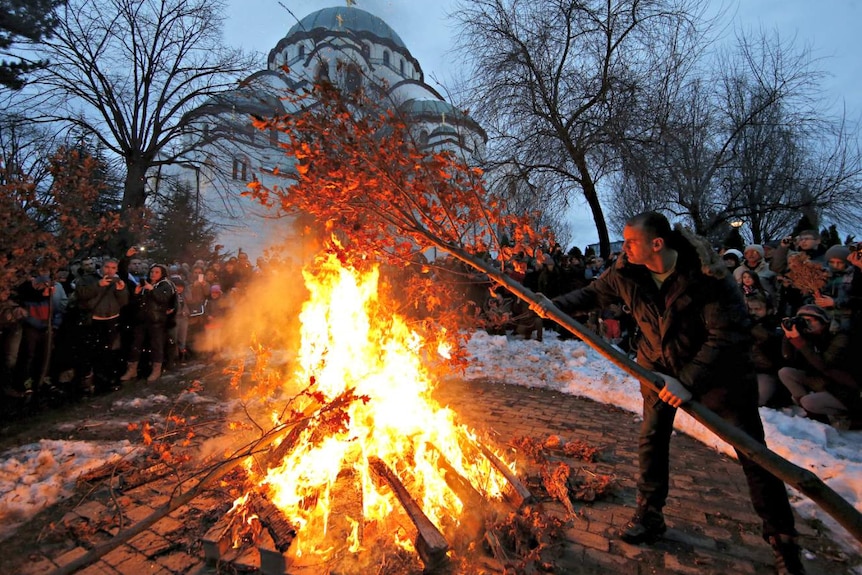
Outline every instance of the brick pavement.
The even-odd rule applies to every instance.
[[[578,509],[580,517],[566,532],[568,541],[563,561],[557,561],[564,573],[617,573],[621,575],[660,575],[683,574],[714,575],[756,575],[773,573],[771,548],[760,537],[760,522],[750,505],[744,475],[735,460],[720,454],[687,436],[677,433],[672,442],[670,497],[665,512],[669,529],[666,538],[651,546],[631,546],[617,539],[613,533],[630,519],[635,505],[635,476],[637,468],[637,434],[640,418],[632,413],[590,400],[543,389],[532,389],[488,381],[444,383],[436,393],[438,401],[451,406],[466,424],[488,433],[502,444],[522,436],[543,439],[555,433],[567,441],[580,440],[600,449],[599,470],[617,476],[619,487],[611,497],[583,505]],[[848,557],[833,545],[827,535],[818,535],[814,527],[797,518],[801,545],[809,551],[804,559],[809,575],[840,575],[862,572],[860,557]]]
[[[759,522],[748,502],[743,474],[734,461],[681,434],[675,437],[671,464],[672,484],[666,517],[669,528],[666,538],[651,546],[631,546],[620,541],[612,534],[631,517],[635,498],[637,416],[619,409],[562,393],[485,381],[474,382],[448,381],[436,391],[437,400],[457,411],[460,421],[491,437],[501,446],[513,438],[525,436],[542,439],[554,433],[568,441],[579,440],[601,449],[597,470],[618,477],[619,489],[600,501],[579,505],[578,518],[568,523],[556,562],[557,573],[574,574],[664,575],[679,574],[718,575],[756,575],[773,573],[771,551],[759,536]],[[207,575],[218,571],[205,563],[199,544],[190,547],[188,541],[204,534],[189,532],[210,524],[226,509],[227,496],[209,491],[78,573],[85,575]],[[818,550],[805,556],[809,575],[842,575],[862,572],[860,557],[846,557],[813,527],[799,521],[803,547]],[[174,485],[164,480],[123,493],[124,510],[129,523],[146,516],[166,499]],[[32,554],[19,575],[45,574],[86,552],[81,548],[55,548],[54,553]],[[107,508],[95,500],[77,507],[73,513],[83,520],[95,521]],[[545,511],[565,516],[563,507],[545,503]]]

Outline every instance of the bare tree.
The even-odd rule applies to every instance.
[[[652,137],[638,140],[632,138],[620,139],[621,171],[617,176],[612,212],[618,224],[640,208],[660,209],[684,219],[700,234],[717,240],[727,235],[732,222],[747,222],[750,239],[756,242],[778,237],[790,228],[802,210],[814,219],[841,206],[844,222],[859,204],[860,160],[857,141],[843,122],[836,123],[817,106],[819,73],[812,68],[808,53],[763,32],[751,37],[739,36],[736,50],[724,53],[681,78],[662,123]],[[652,117],[652,108],[642,108],[636,113]],[[650,119],[644,123],[655,128]]]
[[[599,191],[600,181],[617,166],[614,145],[620,134],[628,134],[629,114],[641,100],[653,100],[664,95],[668,77],[676,74],[697,47],[697,24],[704,10],[700,0],[625,0],[621,2],[566,0],[551,2],[540,0],[480,0],[462,3],[454,16],[463,28],[458,49],[472,69],[468,97],[472,113],[489,132],[489,156],[503,163],[514,164],[553,200],[548,207],[562,212],[577,192],[588,202],[603,254],[609,251],[609,235]]]
[[[225,47],[220,34],[224,4],[218,0],[72,0],[61,14],[53,36],[42,44],[40,53],[53,64],[33,76],[33,88],[23,105],[39,111],[43,122],[57,122],[85,134],[92,134],[112,153],[121,159],[126,169],[123,197],[124,219],[134,218],[145,204],[148,192],[145,185],[147,172],[185,157],[201,140],[184,134],[191,123],[187,113],[217,94],[231,87],[252,68],[252,60],[239,51]]]

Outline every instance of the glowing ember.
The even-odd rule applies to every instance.
[[[258,482],[268,487],[268,497],[298,529],[299,536],[290,549],[297,555],[330,553],[333,543],[325,540],[331,525],[337,478],[350,475],[361,495],[361,506],[356,502],[356,517],[340,516],[347,530],[339,542],[355,554],[363,549],[362,532],[371,526],[377,534],[386,534],[392,544],[408,550],[413,545],[395,521],[399,504],[390,491],[376,482],[368,460],[378,458],[394,471],[430,520],[443,531],[458,526],[464,505],[445,480],[441,469],[447,463],[487,499],[500,499],[507,480],[480,454],[471,431],[454,421],[454,413],[431,400],[432,379],[421,361],[428,348],[400,317],[384,313],[378,298],[378,270],[363,274],[344,266],[332,255],[318,261],[314,270],[303,273],[310,296],[301,312],[301,344],[294,384],[299,388],[311,380],[329,402],[351,388],[370,401],[353,401],[347,409],[349,420],[341,429],[332,430],[311,426],[305,429],[291,452]],[[438,348],[437,353],[446,354],[447,348]]]

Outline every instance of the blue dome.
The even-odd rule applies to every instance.
[[[314,12],[304,17],[288,31],[287,37],[303,32],[308,33],[316,29],[323,29],[338,32],[352,31],[357,33],[364,32],[384,40],[388,40],[395,45],[406,50],[406,46],[396,32],[383,20],[363,10],[352,7],[331,7]]]

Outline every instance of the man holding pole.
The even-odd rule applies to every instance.
[[[756,440],[765,445],[762,423],[758,414],[755,372],[749,358],[750,339],[747,312],[742,292],[708,243],[680,227],[672,228],[664,215],[649,211],[630,218],[624,229],[624,253],[611,268],[588,286],[557,297],[550,302],[566,313],[588,311],[620,300],[638,324],[640,334],[636,346],[638,364],[659,374],[665,383],[659,393],[642,383],[643,417],[639,438],[639,465],[637,511],[620,533],[621,540],[632,544],[653,543],[667,530],[662,512],[669,490],[669,447],[677,407],[693,398]],[[763,522],[763,537],[774,549],[776,573],[793,575],[804,574],[792,511],[783,482],[737,450],[737,455],[747,479],[752,504]],[[546,317],[549,299],[531,305],[531,309]]]

